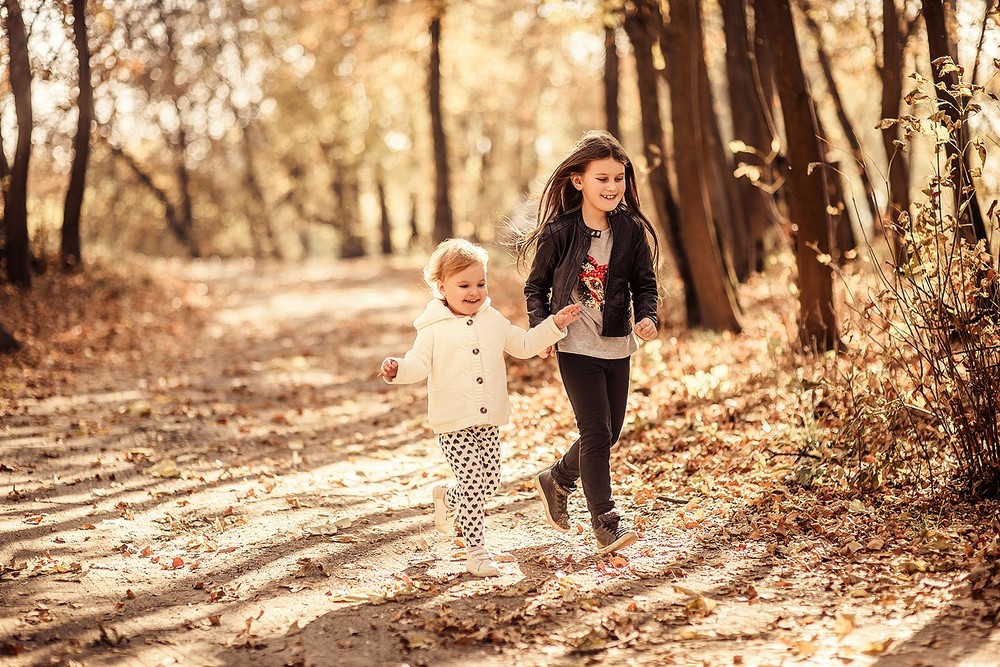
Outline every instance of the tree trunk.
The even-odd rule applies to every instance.
[[[186,242],[185,246],[192,258],[197,258],[202,256],[194,234],[193,200],[190,183],[190,174],[186,161],[188,140],[186,130],[182,124],[178,132],[177,153],[178,151],[177,174],[181,198],[180,215],[178,222],[183,231],[182,237]],[[179,118],[183,117],[180,109],[178,107],[177,112]]]
[[[144,171],[135,158],[117,146],[109,145],[110,150],[114,156],[118,157],[164,206],[164,215],[168,229],[179,244],[189,252],[193,257],[197,257],[197,248],[190,236],[188,227],[183,224],[175,206],[166,192],[156,184],[151,175]]]
[[[9,184],[10,166],[6,157],[6,152],[3,134],[2,123],[0,123],[0,200],[5,204],[7,200],[7,188]],[[7,238],[5,218],[3,212],[0,212],[0,262],[6,257],[6,248]]]
[[[76,134],[74,140],[74,156],[69,184],[65,200],[61,235],[60,260],[63,266],[71,269],[82,264],[82,257],[80,223],[90,151],[90,137],[94,114],[93,86],[91,79],[90,56],[86,23],[86,10],[87,0],[72,0],[74,42],[77,50],[79,95],[78,100],[78,118]]]
[[[433,239],[436,244],[454,235],[453,216],[450,201],[450,183],[446,137],[443,122],[442,106],[440,53],[441,27],[443,8],[438,8],[430,22],[429,28],[431,43],[429,66],[429,82],[428,86],[434,160],[436,178],[435,183],[435,213]]]
[[[746,0],[746,7],[750,9],[752,15],[751,50],[757,78],[756,83],[759,89],[765,112],[770,113],[767,119],[772,136],[779,135],[778,120],[772,113],[777,109],[774,59],[767,39],[765,30],[766,26],[762,25],[760,5],[764,0]]]
[[[948,116],[953,127],[960,118],[959,103],[951,94],[959,82],[958,72],[952,71],[943,71],[936,62],[948,56],[957,67],[959,63],[948,32],[943,0],[923,0],[922,11],[927,31],[931,66],[938,102],[938,108]],[[989,242],[974,183],[969,173],[968,155],[963,150],[968,144],[968,129],[964,124],[959,130],[953,131],[952,139],[945,144],[946,152],[951,162],[950,174],[943,175],[952,180],[955,197],[955,209],[962,232],[971,241],[984,240]],[[967,200],[968,205],[965,213],[959,216],[958,212]]]
[[[31,92],[32,76],[29,61],[27,37],[19,0],[3,0],[7,11],[5,31],[8,37],[9,57],[9,78],[14,97],[16,121],[18,130],[15,152],[8,184],[4,191],[4,212],[6,232],[6,257],[8,278],[11,283],[26,288],[31,287],[31,267],[27,217],[27,182],[31,149],[31,138],[33,123]]]
[[[410,224],[410,248],[416,248],[419,244],[420,235],[418,221],[418,197],[415,193],[411,195]]]
[[[670,7],[669,39],[666,56],[670,85],[671,110],[673,123],[673,152],[675,163],[682,230],[682,251],[689,265],[698,267],[698,273],[692,287],[696,294],[698,310],[688,325],[719,331],[740,332],[739,308],[731,275],[725,265],[712,215],[708,185],[710,168],[704,157],[703,115],[700,109],[700,70],[696,60],[703,57],[703,43],[697,3],[701,0],[675,0]]]
[[[270,208],[267,203],[261,183],[257,175],[255,145],[249,123],[241,122],[242,139],[241,145],[244,158],[244,183],[247,191],[252,201],[248,211],[250,219],[250,234],[256,256],[266,256],[279,259],[283,259],[283,253],[275,235],[268,212]]]
[[[770,151],[772,137],[767,124],[753,53],[749,38],[744,0],[721,0],[726,42],[726,62],[734,139],[748,148],[733,156],[732,165],[734,172],[741,162],[759,170],[757,178],[771,168],[763,159]],[[764,234],[772,222],[767,203],[770,196],[763,188],[756,187],[749,177],[740,177],[736,183],[747,230],[748,263],[753,270],[763,271]]]
[[[831,61],[824,44],[821,28],[811,14],[812,10],[808,0],[801,0],[806,24],[812,33],[817,45],[817,55],[841,130],[848,142],[853,157],[860,169],[860,176],[865,196],[867,206],[874,222],[878,218],[879,212],[874,189],[868,169],[863,147],[850,119],[847,115],[838,86],[834,77],[833,68]]]
[[[973,84],[978,83],[986,32],[991,15],[997,11],[996,2],[987,2],[984,6],[984,13],[981,25],[972,72],[969,82]]]
[[[833,301],[832,270],[828,260],[824,262],[817,255],[829,257],[831,244],[829,223],[826,210],[822,169],[809,173],[809,164],[821,162],[816,126],[800,60],[791,9],[788,0],[770,0],[757,3],[758,28],[762,28],[781,66],[774,69],[785,129],[787,158],[786,173],[786,189],[792,221],[797,227],[795,244],[800,307],[799,326],[799,342],[806,350],[825,351],[840,349],[841,345]]]
[[[366,252],[364,240],[358,232],[360,221],[359,190],[356,164],[351,163],[342,165],[336,172],[333,183],[333,192],[336,199],[336,205],[337,217],[331,222],[339,232],[340,238],[339,255],[341,259],[353,259],[365,256]]]
[[[177,75],[177,56],[175,46],[175,13],[180,10],[174,9],[161,14],[165,31],[165,90],[178,120],[177,130],[171,134],[168,143],[176,154],[175,172],[180,193],[180,206],[173,208],[174,220],[168,220],[178,240],[192,258],[197,258],[202,255],[194,233],[194,209],[190,181],[190,173],[186,162],[188,144],[187,129],[185,125],[185,114],[181,107],[180,101],[182,94]],[[161,1],[159,8],[163,12],[163,5]]]
[[[616,43],[616,28],[612,25],[606,25],[604,34],[605,48],[605,58],[603,78],[606,125],[606,130],[620,141],[619,97],[620,83],[619,65],[620,61]]]
[[[697,51],[690,56],[692,65],[698,69],[697,99],[693,100],[695,112],[700,115],[700,158],[704,171],[703,176],[714,227],[720,244],[724,269],[728,272],[731,267],[740,281],[748,277],[750,265],[749,239],[733,173],[722,139],[716,114],[707,65],[704,57],[703,42],[699,41],[694,47]],[[660,34],[662,46],[673,44],[666,25],[661,22]],[[691,25],[702,26],[700,7],[696,2]],[[674,63],[672,61],[661,73],[670,87]]]
[[[21,348],[20,344],[13,335],[4,328],[2,324],[0,324],[0,354],[4,353],[15,352]]]
[[[699,309],[695,292],[692,268],[682,250],[682,237],[680,217],[672,191],[669,179],[658,94],[658,80],[652,57],[653,38],[663,21],[659,7],[655,0],[643,0],[625,13],[624,28],[632,44],[637,73],[644,152],[656,221],[662,229],[684,288],[686,318],[688,322],[697,320]]]
[[[896,0],[883,0],[883,55],[880,73],[882,86],[881,118],[898,118],[903,94],[903,58],[905,39],[900,26]],[[899,226],[901,213],[909,212],[910,203],[909,190],[909,170],[905,153],[900,148],[900,127],[896,122],[882,130],[881,136],[888,166],[888,177],[889,195],[885,219],[888,224],[888,230],[883,230],[890,239],[897,265],[902,259]]]
[[[857,246],[857,242],[852,221],[851,208],[847,206],[842,178],[843,171],[841,163],[825,161],[822,169],[825,189],[827,210],[833,237],[833,247],[835,252],[831,253],[840,265],[844,264],[849,257],[848,253],[855,250]],[[822,153],[822,146],[830,144],[828,133],[819,115],[818,105],[813,98],[813,116],[816,120],[818,135]]]
[[[734,271],[737,280],[741,282],[749,277],[750,267],[749,239],[747,225],[739,198],[737,186],[720,130],[705,55],[703,39],[694,44],[696,51],[692,56],[698,66],[699,80],[699,91],[698,108],[701,116],[703,160],[707,168],[705,174],[709,197],[714,213],[713,221],[722,242],[724,269]],[[694,4],[696,26],[702,26],[702,18],[699,4]]]
[[[393,253],[393,249],[391,235],[391,227],[385,193],[384,179],[380,172],[378,177],[376,186],[377,190],[377,196],[380,213],[380,232],[381,242],[380,246],[382,255],[390,257]]]
[[[843,171],[841,163],[826,160],[828,154],[823,147],[831,145],[828,133],[819,112],[819,105],[815,99],[810,96],[812,107],[812,115],[816,123],[820,152],[824,159],[823,166],[820,170],[824,181],[825,202],[831,231],[834,251],[831,253],[841,266],[847,261],[849,252],[856,249],[857,244],[852,221],[851,210],[846,204],[842,177]]]

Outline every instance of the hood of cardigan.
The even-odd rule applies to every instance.
[[[424,311],[414,322],[414,327],[418,330],[440,321],[465,316],[459,316],[454,313],[441,301],[437,299],[433,299],[428,304]],[[490,297],[487,297],[473,316],[474,317],[486,309],[490,307],[491,301]]]

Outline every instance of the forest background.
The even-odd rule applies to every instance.
[[[791,533],[818,531],[832,553],[849,560],[882,554],[912,583],[962,607],[962,619],[989,625],[998,608],[996,496],[1000,493],[1000,307],[997,282],[997,172],[989,167],[997,145],[999,36],[996,0],[451,0],[2,0],[0,291],[1,473],[10,478],[10,533],[1,581],[74,571],[22,531],[46,523],[43,445],[56,436],[49,420],[56,400],[68,432],[104,452],[110,445],[82,390],[107,363],[163,386],[188,352],[175,339],[221,334],[206,322],[238,303],[308,278],[277,269],[329,266],[330,308],[348,311],[353,288],[390,278],[412,288],[421,261],[437,241],[455,234],[479,240],[496,252],[492,272],[512,318],[522,317],[508,244],[512,231],[532,225],[543,179],[586,129],[605,128],[620,138],[636,165],[645,210],[660,230],[665,293],[661,342],[647,348],[637,370],[639,408],[626,461],[655,468],[631,486],[634,503],[685,501],[679,527],[693,532],[706,525],[706,501],[689,500],[711,467],[724,487],[734,474],[762,475],[755,507],[774,506],[752,533],[785,559],[811,551],[788,543]],[[822,528],[832,498],[852,510],[893,497],[939,512],[934,529],[895,514],[878,515],[899,541]],[[262,447],[288,444],[302,467],[293,415],[275,413],[260,433],[237,420],[250,418],[243,406],[213,420]],[[649,634],[618,612],[595,625],[599,634],[567,637],[570,652],[639,647]],[[54,616],[40,603],[14,622],[5,653],[32,655]],[[515,392],[558,387],[551,371],[517,363],[511,375]],[[466,643],[522,647],[527,638],[469,634],[450,621],[432,632]],[[153,420],[197,408],[128,403],[114,420]],[[138,475],[175,460],[125,447],[118,462]],[[682,585],[686,620],[710,618],[715,600]],[[335,358],[342,379],[358,380],[376,350]],[[829,648],[813,634],[781,644],[803,661]],[[403,602],[438,593],[409,575],[391,593]],[[825,618],[836,644],[855,628],[854,614],[831,612]],[[642,559],[663,556],[650,551],[631,561],[586,566],[643,577]],[[278,306],[254,312],[280,329],[295,313]],[[434,650],[440,644],[398,632],[404,650]],[[268,495],[284,469],[255,472]],[[95,645],[118,649],[120,637],[102,627]],[[384,422],[361,420],[358,433],[383,434]],[[741,602],[759,602],[753,582],[738,587]],[[300,648],[282,646],[275,660],[301,660]],[[741,637],[767,640],[780,621]],[[679,630],[681,639],[712,641],[702,630]],[[859,654],[878,657],[890,649],[873,641]],[[755,421],[749,417],[768,400],[776,413]],[[680,391],[692,414],[673,420]],[[745,381],[735,389],[728,375],[738,365]],[[704,369],[691,366],[697,350],[711,360]],[[359,332],[329,315],[341,335]],[[668,470],[650,462],[688,457]]]

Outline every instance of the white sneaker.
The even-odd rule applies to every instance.
[[[497,576],[501,573],[497,564],[493,559],[493,557],[484,547],[470,550],[467,555],[467,571],[477,577],[484,577]]]
[[[446,497],[447,485],[443,484],[434,487],[433,492],[434,517],[435,527],[439,532],[447,534],[452,532],[454,527],[455,517],[454,511],[449,511],[446,502]]]

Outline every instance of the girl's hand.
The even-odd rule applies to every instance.
[[[378,376],[379,377],[391,382],[396,376],[398,369],[398,363],[394,360],[390,358],[387,358],[382,362]]]
[[[655,339],[658,334],[657,328],[649,318],[644,318],[634,325],[634,331],[642,340],[647,341]]]
[[[559,329],[564,330],[569,324],[578,320],[582,317],[582,308],[577,304],[570,304],[561,309],[554,317],[554,322]]]
[[[556,351],[556,347],[557,346],[553,345],[546,348],[541,352],[537,355],[541,358],[544,359],[555,355]]]

